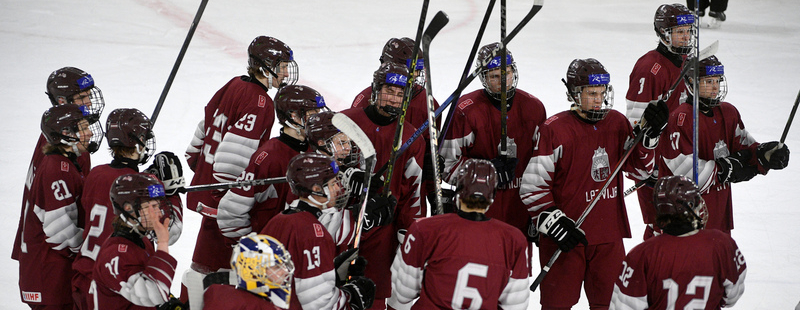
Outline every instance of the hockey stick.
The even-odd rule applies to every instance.
[[[479,68],[476,68],[464,79],[459,83],[456,89],[440,107],[435,112],[435,117],[439,117],[444,110],[454,101],[458,100],[457,94],[459,94],[477,77],[480,72]],[[531,10],[509,34],[501,44],[506,46],[520,31],[538,12],[542,7],[544,0],[534,0],[534,4]],[[397,152],[398,156],[407,150],[408,147],[420,137],[422,133],[426,130],[430,123],[426,120],[407,141],[406,140]],[[496,57],[499,51],[495,50],[490,58]],[[385,170],[383,166],[379,172],[383,172]],[[443,130],[447,130],[445,126]]]
[[[441,188],[442,179],[439,173],[439,164],[437,159],[438,143],[436,138],[438,135],[434,120],[434,115],[435,111],[433,94],[432,89],[432,77],[430,71],[431,64],[429,51],[431,42],[433,38],[443,26],[449,22],[448,16],[440,10],[434,17],[430,24],[438,23],[442,25],[437,29],[433,29],[434,32],[425,31],[422,41],[423,56],[426,61],[424,68],[426,77],[426,99],[428,111],[427,119],[428,123],[433,125],[429,126],[430,148],[430,153],[434,178],[435,194],[434,198],[435,206],[435,214],[444,214],[442,202],[442,186]]]
[[[365,169],[362,192],[353,194],[360,194],[358,204],[361,207],[356,228],[356,234],[354,244],[354,248],[358,247],[360,242],[366,206],[371,180],[371,173],[375,166],[376,162],[376,152],[372,143],[360,127],[347,116],[341,113],[336,113],[333,117],[331,121],[333,125],[348,136],[359,148],[365,158]]]
[[[800,103],[800,92],[798,92],[798,95],[794,103],[794,105],[789,117],[780,140],[780,143],[782,144],[784,143],[796,112],[798,108],[798,104]]]
[[[467,78],[475,56],[479,47],[493,9],[496,0],[490,0],[483,19],[470,53],[467,59],[463,73],[459,80],[463,80]],[[447,131],[455,109],[450,109],[444,122],[442,123],[443,127],[440,128],[439,132],[438,141],[442,141]],[[453,93],[449,98],[460,98],[461,92],[459,91]]]
[[[411,99],[411,94],[415,80],[414,73],[414,67],[418,60],[418,53],[425,23],[427,11],[430,0],[424,0],[422,7],[414,43],[415,42],[411,57],[412,61],[409,70],[409,74],[404,91],[403,101],[401,107],[401,113],[397,121],[394,139],[392,145],[392,150],[387,169],[388,173],[384,180],[382,196],[388,197],[390,191],[389,187],[394,169],[394,164],[398,156],[399,145],[402,140],[402,134],[408,105]]]
[[[693,87],[696,93],[693,97],[693,121],[692,125],[693,129],[692,140],[693,176],[692,180],[696,183],[698,179],[698,160],[699,162],[698,153],[698,148],[699,132],[698,128],[699,108],[699,98],[700,94],[698,86],[699,84],[698,80],[699,74],[699,62],[704,58],[695,58],[693,66],[694,66]],[[695,55],[700,56],[699,45],[699,30],[700,26],[699,21],[699,0],[695,0],[695,12],[694,16],[695,18],[694,25],[695,29],[694,36],[695,36],[694,47]]]
[[[163,89],[154,111],[150,119],[152,126],[156,123],[157,118],[163,106],[166,97],[170,89],[178,70],[187,50],[191,40],[208,2],[208,0],[201,0],[201,3],[191,25],[187,35],[177,58],[174,64],[167,81]]]
[[[504,161],[508,156],[507,143],[508,145],[507,136],[507,116],[508,112],[507,83],[507,49],[504,44],[500,47],[501,65],[500,71],[501,75],[501,82],[500,91],[501,95],[500,106],[501,118],[500,122],[501,126],[500,131],[500,146],[499,155]],[[501,33],[501,42],[505,42],[506,32],[506,0],[501,0],[501,27],[500,25]]]
[[[185,193],[188,192],[201,191],[212,190],[227,189],[250,186],[256,186],[283,183],[287,182],[286,177],[277,177],[273,178],[268,178],[262,179],[248,180],[233,182],[221,183],[217,183],[198,185],[183,187],[180,191]]]
[[[631,194],[635,192],[647,183],[647,179],[643,180],[641,180],[635,183],[635,185],[627,189],[623,192],[623,197],[626,197]]]

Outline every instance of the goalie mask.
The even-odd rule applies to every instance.
[[[251,233],[242,237],[234,247],[230,262],[237,279],[236,287],[269,299],[276,306],[283,309],[288,309],[290,304],[291,290],[291,285],[294,269],[290,254],[278,240],[268,235],[259,235],[255,233]]]
[[[110,190],[110,198],[113,206],[114,214],[119,216],[121,220],[129,224],[134,231],[141,235],[145,235],[154,240],[155,235],[152,229],[154,223],[150,223],[143,213],[143,208],[152,207],[158,207],[160,210],[160,216],[158,221],[162,221],[167,218],[173,219],[171,202],[165,197],[165,192],[163,184],[153,176],[145,173],[139,174],[128,174],[118,177],[113,183]],[[171,226],[173,221],[169,221]]]
[[[694,15],[686,6],[676,3],[674,4],[663,4],[657,10],[654,17],[654,28],[662,43],[673,53],[678,54],[685,55],[689,53],[694,45],[694,33],[696,30],[694,26]]]
[[[265,36],[258,36],[250,44],[248,48],[249,61],[248,62],[249,66],[248,70],[251,74],[257,72],[269,80],[267,88],[271,88],[276,86],[279,88],[288,85],[293,85],[297,82],[299,75],[298,67],[293,57],[293,51],[284,43],[276,38]]]
[[[360,148],[343,132],[333,125],[332,119],[336,112],[325,111],[309,117],[306,133],[307,141],[319,152],[332,157],[336,159],[337,163],[344,171],[347,168],[362,168],[364,160]]]
[[[49,144],[60,146],[70,146],[72,152],[78,155],[86,151],[93,153],[98,150],[103,138],[103,130],[99,122],[90,123],[92,117],[87,107],[68,104],[51,107],[42,115],[40,126],[42,132]]]
[[[289,85],[279,89],[275,96],[275,108],[277,117],[280,124],[284,125],[296,130],[301,134],[303,134],[310,116],[315,114],[322,110],[328,111],[324,98],[314,89],[310,87],[301,85]],[[300,119],[299,124],[293,117],[292,113],[296,114]]]
[[[348,196],[340,180],[340,170],[338,164],[330,157],[322,154],[309,152],[300,154],[291,159],[289,163],[286,176],[292,192],[299,197],[306,198],[309,203],[322,210],[332,207],[339,209],[343,208],[347,202]],[[315,196],[326,200],[320,201]]]
[[[373,74],[373,78],[371,98],[371,103],[391,117],[398,117],[402,112],[402,104],[404,95],[404,91],[407,85],[409,73],[407,66],[388,62],[382,64]]]
[[[567,93],[568,99],[572,103],[571,110],[577,111],[579,115],[587,120],[595,122],[604,119],[613,106],[614,94],[613,88],[610,84],[610,75],[603,65],[598,60],[591,58],[586,59],[576,59],[571,62],[567,71],[566,80],[562,80],[568,89]]]
[[[493,98],[497,100],[501,100],[501,73],[502,57],[499,43],[491,43],[480,48],[477,57],[476,67],[480,70],[479,77],[483,85],[486,92]],[[506,86],[507,91],[506,95],[509,99],[514,96],[516,87],[518,82],[518,76],[517,67],[512,54],[510,50],[506,49],[506,63],[507,67]]]
[[[152,124],[147,116],[137,109],[133,108],[114,109],[109,115],[106,124],[106,136],[110,147],[123,147],[133,149],[139,156],[138,161],[140,165],[146,163],[149,158],[153,155],[156,149],[155,137],[152,131]]]
[[[727,82],[724,73],[724,67],[717,57],[713,56],[700,60],[698,65],[699,71],[697,72],[698,80],[698,85],[699,92],[695,91],[693,81],[695,74],[695,68],[692,66],[684,77],[687,88],[692,95],[698,95],[698,100],[701,108],[709,109],[718,106],[725,97],[727,93]]]
[[[380,59],[380,63],[390,62],[407,66],[409,70],[413,70],[414,76],[414,84],[424,87],[425,83],[424,64],[423,56],[421,51],[418,51],[416,64],[412,58],[413,54],[413,49],[415,45],[414,40],[407,37],[401,38],[393,38],[387,41],[383,49]]]
[[[72,67],[65,67],[52,72],[49,77],[46,84],[47,94],[53,106],[64,104],[73,104],[84,107],[90,117],[88,119],[90,123],[94,123],[98,121],[105,105],[104,99],[102,93],[99,88],[95,86],[92,76],[86,72],[80,69]]]
[[[673,235],[680,235],[693,230],[703,228],[708,219],[708,210],[699,190],[692,181],[683,176],[668,176],[657,179],[654,189],[654,204],[656,211],[656,224],[666,232]]]
[[[459,170],[456,185],[456,192],[457,196],[456,201],[466,200],[473,201],[481,205],[485,204],[487,209],[489,205],[493,202],[496,188],[498,183],[496,171],[493,164],[489,161],[484,159],[473,159],[467,159]]]

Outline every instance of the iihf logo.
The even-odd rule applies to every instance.
[[[609,84],[610,82],[610,75],[608,74],[591,74],[588,76],[589,80],[589,84],[592,85],[602,85]]]
[[[705,67],[706,73],[706,75],[723,75],[724,73],[724,66],[720,65],[718,66],[707,66]]]
[[[598,147],[598,149],[594,151],[594,154],[592,158],[592,162],[591,175],[593,180],[597,182],[603,182],[609,177],[610,173],[610,165],[607,153],[603,147]]]
[[[148,191],[149,197],[153,198],[158,197],[164,197],[165,195],[165,191],[163,186],[159,184],[155,184],[147,187]]]
[[[387,83],[405,87],[407,83],[407,76],[399,74],[393,73],[387,73],[386,75],[385,82]]]
[[[678,25],[690,24],[694,23],[694,16],[690,14],[686,14],[684,15],[680,15],[676,16],[676,20]]]

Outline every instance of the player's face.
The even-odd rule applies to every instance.
[[[328,147],[330,152],[340,165],[344,165],[340,161],[350,155],[352,149],[352,145],[351,141],[347,135],[341,132],[340,132],[331,137]]]
[[[377,105],[379,107],[389,106],[393,107],[400,108],[402,104],[404,93],[404,88],[396,85],[382,84],[380,91],[379,101]],[[378,109],[379,113],[385,116],[389,116],[382,109]]]
[[[141,208],[140,213],[142,226],[147,230],[153,230],[156,221],[160,221],[163,214],[159,200],[153,199],[141,203],[140,206]]]
[[[671,37],[671,42],[672,46],[677,47],[687,47],[691,40],[692,33],[691,29],[692,25],[683,25],[679,26],[673,27],[670,33]]]
[[[721,80],[720,76],[707,76],[701,78],[698,80],[699,96],[702,98],[710,98],[712,99],[717,98],[720,92],[720,80]]]
[[[73,104],[80,106],[84,106],[88,109],[91,110],[92,103],[91,100],[91,89],[89,89],[81,92],[72,96],[72,100]]]
[[[501,72],[500,68],[496,68],[490,70],[486,72],[486,79],[490,92],[495,93],[500,93],[502,80],[501,79]],[[506,79],[506,90],[510,89],[512,85],[513,81],[514,73],[513,66],[507,64]]]
[[[93,135],[88,121],[84,119],[79,122],[78,125],[77,138],[78,136],[80,140],[77,146],[80,152],[86,152],[89,144]]]
[[[587,86],[582,88],[580,95],[580,102],[582,110],[588,111],[591,110],[600,111],[603,107],[603,105],[606,93],[606,86],[602,85],[600,86]]]
[[[283,61],[275,68],[275,72],[277,76],[277,77],[272,79],[272,86],[276,88],[278,88],[283,81],[285,79],[289,76],[289,72],[288,68],[289,64],[288,62],[283,62]]]
[[[287,267],[282,264],[276,265],[266,267],[266,274],[268,279],[272,282],[276,284],[280,284],[284,283],[291,274]]]
[[[337,197],[343,193],[343,189],[341,184],[338,178],[333,178],[328,181],[327,185],[326,185],[329,190],[329,198],[326,206],[328,208],[336,207]]]

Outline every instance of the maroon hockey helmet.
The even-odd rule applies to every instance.
[[[487,93],[494,98],[498,100],[502,97],[500,91],[492,91],[487,80],[487,73],[492,70],[499,68],[502,65],[501,46],[499,42],[492,43],[482,46],[479,50],[476,57],[476,67],[480,70],[479,77]],[[514,94],[519,80],[517,67],[510,49],[506,48],[506,65],[512,67],[513,75],[513,80],[511,85],[507,85],[508,89],[506,97],[511,98]]]
[[[565,84],[568,90],[567,94],[569,102],[573,102],[572,110],[581,110],[587,120],[594,121],[598,121],[604,119],[613,106],[614,93],[613,88],[610,84],[610,74],[600,62],[593,58],[576,59],[571,62],[566,73],[566,81],[562,80]],[[584,110],[581,101],[581,93],[583,88],[588,86],[605,86],[606,88],[603,94],[603,103],[600,110]]]
[[[653,200],[657,219],[667,217],[672,221],[683,218],[687,218],[692,221],[695,229],[702,228],[708,219],[708,210],[699,190],[691,180],[683,176],[667,176],[658,179],[655,185]],[[660,228],[664,228],[662,223],[659,223]]]
[[[250,69],[256,72],[261,72],[265,77],[270,78],[277,77],[282,63],[287,63],[288,77],[282,81],[281,85],[294,85],[297,81],[299,76],[297,63],[294,61],[293,52],[290,47],[281,41],[273,37],[265,36],[258,36],[250,44],[248,48],[249,61],[248,62]],[[271,85],[266,86],[271,88]]]
[[[494,198],[496,187],[498,183],[496,171],[493,164],[489,161],[484,159],[477,159],[473,158],[467,160],[460,169],[458,174],[456,186],[456,193],[462,198],[471,197],[484,200],[491,204]]]
[[[152,124],[147,116],[139,110],[134,108],[122,108],[113,110],[107,117],[106,128],[106,137],[110,147],[121,147],[134,148],[139,155],[139,163],[143,164],[155,153],[155,137],[152,131]]]
[[[654,20],[654,30],[665,45],[673,52],[679,54],[688,54],[691,50],[691,48],[694,38],[693,34],[691,37],[691,41],[684,47],[677,47],[672,44],[671,33],[674,27],[689,25],[692,32],[695,31],[694,26],[694,16],[688,8],[682,4],[676,3],[672,4],[664,4],[660,6],[655,13]]]
[[[389,62],[408,66],[409,70],[414,70],[415,79],[414,83],[423,87],[425,82],[424,61],[422,52],[418,50],[416,63],[412,66],[413,61],[412,57],[415,44],[414,40],[407,37],[403,37],[401,38],[392,38],[388,40],[383,49],[380,59],[380,63]]]
[[[95,86],[92,76],[83,70],[73,67],[64,67],[52,72],[47,80],[46,87],[46,92],[53,106],[58,105],[60,100],[63,103],[76,104],[85,106],[88,112],[93,117],[88,120],[93,123],[98,120],[105,106],[103,95],[99,88]],[[75,102],[74,97],[83,92],[88,92],[81,98],[81,102]]]
[[[142,232],[146,230],[140,221],[141,215],[141,204],[150,200],[158,200],[162,213],[161,221],[168,217],[172,219],[172,209],[171,204],[166,197],[163,184],[153,175],[145,173],[138,174],[127,174],[120,176],[112,183],[109,194],[113,207],[114,214],[119,215],[122,219],[127,221],[131,220],[140,224],[139,228]],[[131,211],[125,211],[125,204],[131,204]]]
[[[299,154],[290,160],[287,171],[287,180],[293,193],[299,197],[306,197],[313,194],[320,196],[327,197],[326,193],[312,190],[316,184],[324,189],[330,180],[338,177],[339,167],[333,158],[329,156],[317,153],[308,152]]]
[[[341,131],[332,124],[332,119],[336,112],[326,111],[314,115],[309,118],[306,133],[306,140],[316,149],[330,156],[332,154],[325,144],[329,139]],[[318,145],[320,141],[323,142],[323,146]]]
[[[702,82],[704,77],[713,76],[719,76],[719,90],[715,93],[710,93],[711,97],[700,94],[698,97],[701,107],[713,107],[718,106],[720,102],[724,99],[727,93],[727,81],[724,74],[724,66],[718,59],[716,56],[712,55],[707,58],[700,60],[698,67],[699,69],[697,73],[698,77],[698,83]],[[693,80],[695,73],[695,67],[691,65],[688,71],[684,78],[687,88],[692,95],[699,93],[694,90]]]
[[[69,104],[50,107],[42,116],[40,124],[41,131],[49,143],[55,145],[69,145],[74,146],[80,142],[80,123],[84,120],[89,121],[91,117],[86,107]],[[103,131],[98,121],[88,125],[93,135],[85,146],[88,151],[92,153],[98,150],[103,138]]]
[[[386,84],[396,86],[405,89],[408,81],[409,72],[406,66],[389,62],[385,62],[374,72],[373,77],[371,100],[372,104],[377,104],[382,86]],[[402,111],[397,107],[383,105],[378,107],[391,116],[399,116]]]
[[[332,119],[336,112],[326,111],[314,115],[309,118],[306,129],[306,140],[318,151],[324,154],[335,158],[340,167],[345,168],[359,168],[363,160],[360,148],[344,133],[332,123]]]
[[[324,98],[314,89],[310,87],[301,85],[289,85],[279,89],[275,96],[275,109],[279,123],[283,125],[296,126],[295,129],[305,128],[307,120],[307,112],[314,110],[328,110]],[[297,112],[303,120],[304,124],[299,124],[293,120],[291,114],[293,112]]]

